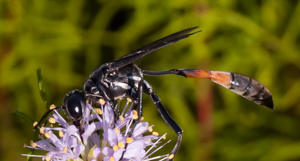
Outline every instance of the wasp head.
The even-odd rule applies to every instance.
[[[66,109],[69,119],[76,120],[78,121],[82,119],[84,112],[84,110],[86,106],[86,100],[83,91],[75,90],[73,90],[67,94],[66,95],[64,99],[64,105]]]

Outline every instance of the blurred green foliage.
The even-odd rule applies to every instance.
[[[207,80],[186,79],[178,76],[145,77],[153,86],[172,116],[184,130],[183,142],[175,160],[196,160],[207,161],[211,160],[248,161],[258,160],[263,161],[300,160],[300,91],[300,2],[281,0],[255,0],[251,1],[233,0],[198,1],[170,0],[138,0],[132,1],[118,0],[0,0],[0,140],[0,152],[1,160],[27,160],[19,154],[30,152],[22,147],[23,143],[29,143],[33,135],[32,124],[16,115],[15,110],[27,114],[30,119],[38,120],[45,111],[45,105],[39,94],[36,69],[42,68],[43,82],[50,102],[60,106],[65,94],[72,89],[81,89],[90,72],[99,65],[113,60],[159,38],[189,27],[197,26],[204,31],[187,39],[153,53],[137,62],[142,69],[153,70],[165,70],[175,68],[198,68],[236,72],[248,75],[264,83],[273,94],[276,109],[272,111],[254,104]],[[162,121],[149,97],[144,94],[144,115],[146,120],[155,125],[155,130],[161,133],[167,132],[172,142],[160,152],[167,154],[175,143],[176,136],[170,128]]]

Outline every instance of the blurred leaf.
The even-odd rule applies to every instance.
[[[38,69],[37,70],[38,86],[39,91],[40,95],[46,106],[46,110],[49,110],[50,104],[48,100],[48,98],[43,84],[41,72],[41,69],[40,68]]]

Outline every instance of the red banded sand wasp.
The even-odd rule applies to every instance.
[[[144,75],[153,76],[173,74],[186,77],[187,78],[204,78],[209,79],[218,84],[249,100],[272,109],[274,108],[273,104],[272,95],[268,89],[261,83],[247,76],[235,73],[220,71],[211,71],[200,69],[174,69],[162,71],[149,71],[140,69],[137,65],[133,64],[133,62],[159,49],[172,44],[178,41],[200,32],[201,31],[191,32],[198,27],[193,27],[175,33],[144,46],[111,62],[106,63],[96,68],[89,76],[89,77],[84,84],[82,91],[74,90],[67,94],[64,99],[63,106],[58,107],[57,109],[66,111],[68,117],[72,120],[74,125],[79,126],[82,118],[87,101],[91,102],[94,105],[100,105],[99,99],[103,100],[111,105],[111,107],[115,107],[116,101],[121,99],[130,98],[138,114],[138,118],[135,122],[134,127],[142,117],[142,99],[143,93],[150,95],[151,98],[163,120],[171,127],[178,136],[177,141],[169,156],[169,160],[173,160],[174,157],[178,150],[182,140],[182,130],[179,125],[175,122],[163,106],[159,97],[155,94],[151,85],[144,79]],[[53,112],[50,109],[42,118],[39,125]],[[119,108],[114,108],[115,118],[118,118],[119,112]]]

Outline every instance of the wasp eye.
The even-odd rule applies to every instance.
[[[67,109],[69,113],[69,115],[71,115],[75,120],[76,118],[76,120],[81,118],[82,116],[82,108],[84,107],[82,107],[80,102],[75,100],[71,100],[69,101],[68,101],[67,105]]]

